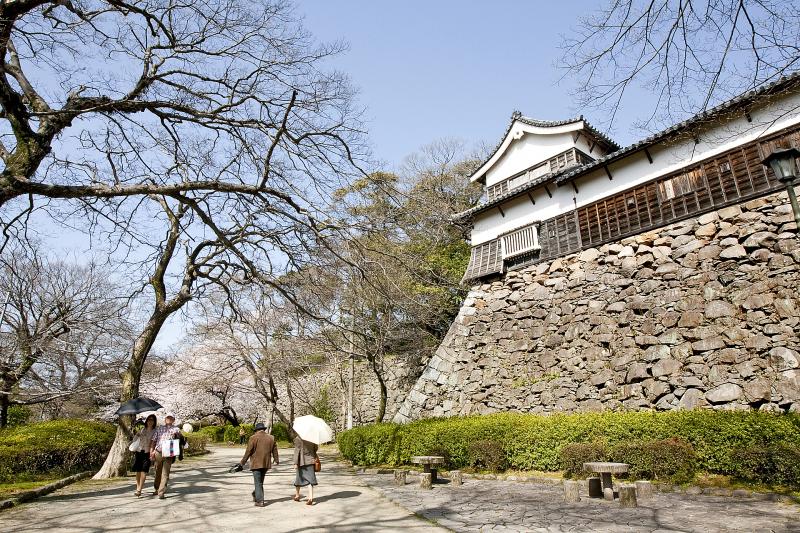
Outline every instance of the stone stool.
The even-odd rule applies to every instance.
[[[621,484],[619,490],[619,499],[621,507],[637,507],[636,486],[633,484]]]
[[[432,477],[431,473],[420,473],[420,488],[424,489],[428,489],[428,490],[432,488]]]
[[[407,472],[406,470],[394,470],[394,484],[399,486],[403,486],[406,484]]]
[[[579,488],[579,482],[571,480],[565,480],[564,483],[564,496],[565,502],[570,503],[575,503],[580,501]]]
[[[588,480],[588,492],[590,498],[599,498],[603,497],[602,485],[600,477],[589,477]]]
[[[635,481],[636,495],[638,499],[649,499],[653,497],[653,487],[650,481]]]
[[[450,472],[450,477],[451,483],[455,486],[459,486],[463,484],[463,475],[461,471],[459,470],[454,470]]]

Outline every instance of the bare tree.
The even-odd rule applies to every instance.
[[[7,241],[36,229],[36,209],[106,239],[115,259],[138,265],[145,280],[139,297],[152,299],[152,309],[131,349],[119,396],[122,402],[138,395],[143,364],[166,319],[215,286],[224,292],[229,285],[254,279],[292,301],[294,296],[282,286],[281,276],[310,262],[310,250],[326,246],[327,239],[341,229],[329,220],[330,193],[361,173],[357,163],[363,155],[360,126],[348,82],[341,73],[324,71],[324,59],[344,49],[340,43],[318,46],[304,30],[288,3],[282,1],[202,0],[189,4],[172,0],[139,3],[106,0],[64,1],[23,0],[0,5],[0,106],[0,155],[5,166],[0,174],[0,220]],[[123,471],[130,419],[123,417],[110,455],[98,476],[111,476]]]
[[[108,377],[110,349],[102,344],[113,330],[124,336],[124,320],[120,320],[126,304],[108,279],[108,275],[93,263],[78,265],[48,258],[36,249],[18,247],[0,258],[0,295],[5,299],[0,324],[0,427],[6,426],[8,407],[12,404],[31,404],[45,402],[87,391],[99,385],[94,379],[101,373]],[[89,353],[81,353],[88,347]]]
[[[641,124],[647,129],[703,111],[724,100],[760,85],[798,71],[800,64],[800,3],[794,0],[609,0],[605,8],[581,18],[576,32],[564,39],[562,63],[579,85],[578,105],[600,108],[608,112],[611,124],[625,97],[635,98],[632,89],[642,87],[657,95],[651,116]]]

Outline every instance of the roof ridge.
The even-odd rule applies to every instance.
[[[610,148],[618,150],[621,147],[607,135],[596,128],[585,119],[583,113],[577,116],[569,119],[554,121],[548,121],[531,118],[524,115],[518,110],[514,110],[511,115],[511,119],[505,131],[501,137],[498,143],[485,160],[478,165],[477,169],[481,168],[495,156],[506,139],[516,121],[537,127],[556,127],[582,121],[587,130],[600,139],[608,144]],[[474,174],[469,177],[472,178]]]

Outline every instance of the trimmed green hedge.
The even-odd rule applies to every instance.
[[[225,426],[207,426],[203,427],[196,432],[197,434],[204,435],[208,437],[210,442],[219,443],[224,442]]]
[[[185,455],[190,456],[201,455],[205,453],[207,444],[210,442],[210,437],[206,434],[195,432],[194,433],[186,434],[187,444]]]
[[[68,475],[87,470],[98,469],[102,464],[114,440],[115,428],[112,424],[73,419],[65,419],[7,428],[0,431],[0,481],[10,481],[29,475],[48,473],[59,475]]]
[[[281,422],[278,422],[273,425],[271,433],[277,442],[287,442],[291,443],[292,441],[287,425]]]
[[[204,435],[209,438],[209,442],[220,443],[227,442],[234,443],[238,443],[239,439],[239,428],[244,426],[246,433],[245,438],[248,439],[254,432],[254,424],[243,424],[240,426],[234,426],[227,424],[223,426],[206,426],[198,430],[196,433]],[[271,433],[277,441],[286,442],[291,442],[288,429],[285,424],[279,422],[274,424]]]
[[[800,415],[776,415],[772,413],[695,410],[666,412],[610,412],[544,416],[508,413],[480,416],[423,420],[404,425],[382,424],[363,426],[339,434],[337,439],[340,451],[346,458],[359,465],[408,465],[411,457],[438,451],[447,456],[450,468],[462,468],[472,464],[470,447],[475,441],[490,440],[502,442],[509,468],[522,470],[558,471],[562,466],[560,454],[563,447],[572,443],[602,443],[610,449],[622,443],[641,443],[666,439],[681,439],[691,444],[699,471],[744,477],[744,466],[739,459],[741,449],[756,446],[770,446],[781,442],[796,449],[800,444]],[[800,480],[795,479],[789,484],[800,484]]]
[[[224,441],[231,443],[238,443],[240,438],[239,432],[242,427],[245,431],[244,439],[245,437],[245,444],[251,435],[252,436],[254,432],[254,424],[240,424],[239,426],[227,425],[224,426]]]

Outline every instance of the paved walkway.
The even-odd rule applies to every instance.
[[[403,487],[394,487],[392,474],[361,474],[362,479],[400,505],[457,532],[611,532],[615,533],[638,532],[800,532],[800,505],[794,504],[701,495],[656,494],[651,500],[639,502],[640,507],[632,509],[621,508],[619,503],[587,498],[582,492],[582,501],[571,505],[564,502],[562,485],[466,479],[459,488],[448,484],[437,484],[429,491],[418,488],[416,476],[409,476],[409,482]]]
[[[322,454],[323,470],[318,476],[320,484],[315,492],[317,505],[310,506],[292,501],[294,470],[291,464],[291,450],[280,450],[281,457],[285,462],[269,473],[265,485],[266,508],[255,508],[251,500],[252,477],[248,471],[229,475],[228,468],[242,457],[243,448],[220,448],[207,456],[176,463],[173,469],[166,501],[151,497],[152,477],[148,477],[147,497],[137,498],[133,495],[135,485],[132,479],[108,482],[80,482],[31,503],[0,513],[0,532],[53,532],[66,533],[180,531],[193,532],[241,532],[259,531],[282,532],[355,532],[402,531],[412,533],[447,531],[419,518],[384,498],[343,465]]]

